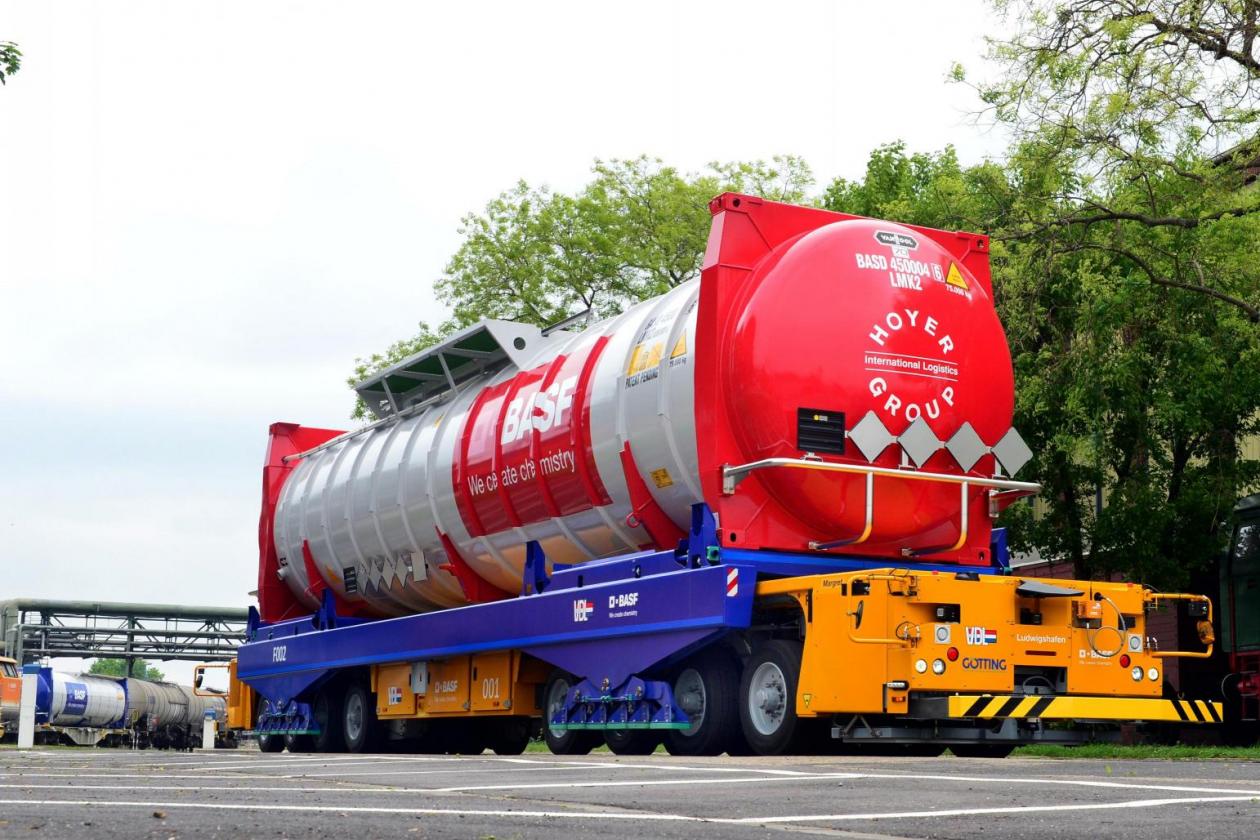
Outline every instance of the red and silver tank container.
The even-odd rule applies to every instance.
[[[930,555],[935,562],[986,565],[992,514],[1007,500],[982,482],[1017,469],[1031,454],[1011,428],[1013,381],[1010,354],[993,305],[986,236],[918,228],[726,194],[713,201],[714,223],[700,278],[576,332],[485,320],[357,385],[377,421],[348,433],[278,423],[271,429],[260,536],[260,597],[265,621],[313,611],[327,588],[346,612],[386,616],[445,608],[520,592],[525,542],[536,539],[553,562],[566,564],[673,544],[686,533],[692,504],[705,501],[717,516],[723,545],[787,551],[834,551],[890,558]]]

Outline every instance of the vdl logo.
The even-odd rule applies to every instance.
[[[584,622],[588,621],[590,615],[594,610],[595,606],[593,600],[579,599],[573,602],[573,618],[574,622]]]
[[[974,646],[992,645],[997,643],[998,635],[996,631],[977,626],[969,626],[965,628],[965,633],[967,644]]]

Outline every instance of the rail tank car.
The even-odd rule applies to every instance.
[[[207,710],[213,711],[217,719],[222,720],[226,712],[225,700],[221,697],[202,696],[194,693],[190,688],[170,683],[149,681],[137,678],[126,678],[127,709],[126,720],[128,726],[133,728],[199,725],[204,718]]]
[[[526,542],[538,540],[550,561],[566,564],[675,544],[686,533],[693,504],[704,501],[718,514],[722,542],[731,546],[902,558],[921,555],[959,564],[986,564],[991,526],[988,491],[982,487],[916,481],[896,475],[901,466],[980,477],[1018,470],[1027,450],[1011,429],[1013,381],[1009,350],[992,302],[986,238],[831,214],[799,208],[799,230],[740,240],[778,243],[704,258],[739,267],[738,280],[707,285],[693,280],[580,331],[546,331],[514,322],[484,321],[356,386],[377,421],[350,433],[280,424],[273,426],[264,484],[260,585],[266,621],[311,612],[330,589],[342,614],[394,617],[520,594]],[[777,458],[882,468],[881,475],[781,468]],[[738,497],[731,497],[723,467],[747,465]],[[717,202],[757,200],[725,194]]]
[[[121,728],[124,724],[128,696],[122,684],[113,679],[88,675],[70,675],[48,669],[41,669],[37,685],[36,706],[36,723],[65,727],[71,726],[104,729]]]

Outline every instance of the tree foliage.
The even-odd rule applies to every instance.
[[[1260,405],[1260,272],[1251,256],[1260,244],[1260,199],[1252,182],[1258,161],[1255,41],[1257,6],[1247,3],[1022,0],[996,3],[1017,25],[1010,39],[990,42],[999,75],[976,87],[993,117],[1015,138],[1003,163],[961,167],[952,151],[910,155],[898,144],[875,151],[862,181],[835,181],[826,191],[824,204],[835,209],[949,228],[968,228],[992,233],[996,299],[1010,341],[1017,382],[1016,425],[1037,454],[1025,473],[1045,486],[1039,516],[1023,504],[1008,513],[1019,547],[1073,561],[1081,578],[1120,572],[1163,586],[1176,586],[1220,548],[1233,500],[1256,484],[1257,464],[1240,458],[1240,441],[1256,431]]]
[[[951,229],[992,231],[995,295],[1012,350],[1017,382],[1016,425],[1037,455],[1023,475],[1044,485],[1042,516],[1023,504],[1008,513],[1018,547],[1073,560],[1082,578],[1122,571],[1160,586],[1175,586],[1219,549],[1232,501],[1257,479],[1256,464],[1239,458],[1240,438],[1255,431],[1260,402],[1260,347],[1257,328],[1245,309],[1197,289],[1154,283],[1144,268],[1114,247],[1118,235],[1140,260],[1200,261],[1216,286],[1255,296],[1256,286],[1249,255],[1260,241],[1258,220],[1247,214],[1193,227],[1137,225],[1117,233],[1118,222],[1041,227],[1031,236],[1028,218],[1062,218],[1075,210],[1070,198],[1046,188],[1077,176],[1032,137],[1021,142],[1005,167],[989,162],[964,169],[951,148],[935,154],[908,154],[900,143],[875,150],[861,181],[836,180],[826,190],[824,204],[832,209]],[[1117,207],[1184,185],[1165,176],[1112,185],[1104,197]]]
[[[115,677],[127,676],[126,660],[119,658],[101,658],[93,661],[89,669],[88,674]],[[140,660],[136,660],[132,662],[131,676],[152,681],[165,681],[165,674],[158,668]]]
[[[7,84],[7,78],[20,70],[22,54],[16,43],[9,41],[0,41],[0,85]]]
[[[697,276],[709,226],[708,201],[724,190],[753,192],[783,201],[803,201],[814,177],[800,158],[780,157],[771,162],[712,164],[702,173],[683,173],[657,159],[642,157],[630,160],[595,161],[592,180],[574,196],[520,183],[488,203],[483,212],[465,215],[460,231],[464,240],[435,286],[440,299],[453,307],[453,326],[464,326],[484,317],[502,317],[546,326],[589,308],[597,318],[618,313],[628,304],[658,294]]]
[[[357,360],[351,384],[432,344],[453,331],[484,318],[510,319],[545,326],[588,311],[593,320],[615,314],[631,303],[659,294],[698,276],[709,228],[709,200],[725,190],[748,192],[783,201],[805,203],[814,177],[803,159],[788,156],[765,161],[710,164],[702,173],[684,173],[652,157],[594,162],[590,183],[572,195],[519,182],[489,202],[481,212],[466,214],[461,223],[462,242],[435,285],[438,299],[452,308],[452,317],[441,324],[421,323],[418,333],[368,358]],[[366,407],[358,403],[353,416],[366,417]]]

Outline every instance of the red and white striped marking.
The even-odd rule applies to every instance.
[[[738,568],[730,568],[727,573],[726,591],[727,597],[734,597],[738,594],[739,588],[739,572]]]

